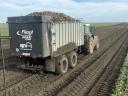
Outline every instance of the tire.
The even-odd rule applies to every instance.
[[[99,48],[99,39],[97,38],[96,46],[96,50],[100,49]]]
[[[74,68],[77,64],[77,53],[74,51],[72,52],[68,55],[69,65],[70,68]]]
[[[94,51],[93,38],[91,37],[89,41],[89,46],[88,50],[89,54],[92,54]]]
[[[63,74],[67,72],[68,70],[68,60],[66,56],[64,55],[59,58],[58,59],[59,62],[56,64],[56,73],[59,74]]]
[[[99,48],[99,39],[97,37],[95,40],[95,44],[94,51],[97,51]]]
[[[93,54],[94,50],[92,46],[89,48],[89,54]]]

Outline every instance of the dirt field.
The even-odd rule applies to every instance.
[[[13,66],[14,67],[10,66],[7,67],[5,73],[6,71],[6,95],[9,96],[107,96],[111,94],[111,89],[116,77],[119,70],[121,68],[122,62],[126,54],[126,52],[128,48],[128,32],[127,34],[128,29],[128,25],[126,24],[121,24],[112,26],[104,27],[99,27],[97,30],[96,34],[99,36],[100,40],[100,50],[97,51],[93,54],[87,54],[86,56],[82,55],[79,55],[79,59],[78,64],[75,69],[69,69],[69,71],[64,75],[58,75],[51,73],[43,73],[42,75],[38,74],[33,74],[30,72],[25,71],[17,68]],[[5,95],[4,84],[2,78],[1,76],[0,89],[0,96],[4,96]],[[2,75],[3,71],[1,69],[0,73],[2,77]],[[9,59],[8,61],[7,59],[6,64],[10,63]]]

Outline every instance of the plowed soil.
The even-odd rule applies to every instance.
[[[106,96],[110,95],[112,88],[113,83],[115,80],[117,76],[117,74],[120,68],[121,68],[122,62],[126,54],[126,52],[128,48],[128,25],[126,24],[120,24],[118,25],[111,26],[105,27],[98,27],[97,30],[96,34],[99,36],[100,40],[100,49],[93,54],[87,54],[86,56],[82,55],[79,56],[78,65],[73,69],[69,69],[69,70],[66,74],[62,75],[58,75],[51,73],[35,74],[25,73],[20,71],[16,73],[17,75],[18,76],[9,75],[6,77],[11,78],[12,78],[13,82],[15,81],[15,83],[12,83],[9,81],[11,85],[12,86],[6,86],[6,96],[89,96]],[[1,91],[0,92],[0,96],[4,96],[5,95],[5,91],[3,90]],[[19,81],[18,73],[20,77],[25,77],[20,80]],[[13,74],[11,72],[15,73],[15,71],[11,70],[9,74]],[[26,78],[23,74],[27,74]],[[23,73],[22,75],[20,74]]]

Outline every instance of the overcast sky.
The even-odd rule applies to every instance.
[[[7,19],[5,18],[12,16],[18,16],[25,15],[31,12],[36,11],[49,11],[62,12],[75,18],[79,18],[87,22],[128,22],[128,0],[0,0],[0,22],[6,22]]]

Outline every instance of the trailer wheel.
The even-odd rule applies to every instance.
[[[63,74],[67,72],[68,70],[68,60],[66,56],[64,55],[59,58],[58,59],[59,62],[56,64],[56,73],[59,74]]]
[[[70,68],[74,68],[77,64],[77,53],[75,51],[71,52],[68,56],[69,62],[69,66]]]

